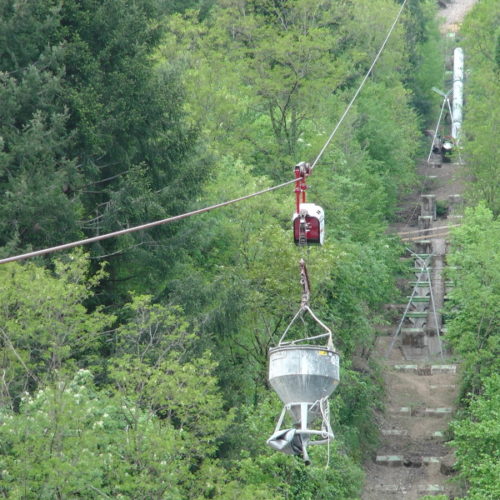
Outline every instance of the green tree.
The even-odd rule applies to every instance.
[[[2,330],[2,405],[0,409],[0,456],[2,493],[8,497],[44,498],[105,495],[121,498],[203,498],[215,489],[223,490],[229,479],[215,456],[221,439],[233,418],[233,411],[225,409],[214,373],[216,366],[209,353],[195,355],[189,350],[193,337],[180,310],[152,304],[150,297],[135,296],[129,306],[129,322],[106,334],[105,343],[114,346],[113,356],[107,364],[107,384],[99,390],[90,371],[76,369],[79,364],[95,362],[96,343],[102,336],[102,327],[114,319],[98,311],[88,314],[80,302],[91,293],[90,286],[97,283],[98,276],[88,280],[81,255],[66,264],[56,263],[57,278],[38,267],[14,265],[2,268],[5,276],[2,299],[5,326]],[[101,371],[102,359],[96,364]]]
[[[434,124],[434,111],[438,105],[439,97],[431,91],[433,86],[442,87],[442,70],[444,62],[441,47],[441,37],[437,27],[438,5],[432,0],[410,0],[407,4],[403,17],[405,28],[405,47],[407,63],[405,67],[404,84],[411,92],[411,96],[414,107],[425,122]]]
[[[11,264],[0,267],[0,323],[0,347],[3,376],[0,390],[2,405],[15,406],[21,394],[49,381],[61,370],[71,372],[78,366],[84,366],[94,360],[106,331],[115,318],[99,309],[88,311],[84,304],[103,275],[102,271],[93,276],[89,274],[89,260],[79,251],[66,258],[55,262],[55,268],[53,272],[33,264]]]
[[[463,30],[464,39],[463,43],[466,60],[466,68],[469,72],[464,91],[466,100],[464,113],[463,136],[463,154],[467,169],[473,180],[468,186],[468,194],[474,204],[484,199],[496,216],[500,211],[500,204],[497,195],[500,189],[498,163],[499,165],[499,142],[493,139],[500,129],[499,116],[500,91],[497,83],[500,71],[495,59],[495,51],[497,50],[498,28],[500,20],[500,9],[495,1],[485,1],[475,7],[464,21]]]
[[[449,273],[455,284],[451,296],[449,308],[450,319],[447,323],[449,332],[447,336],[454,351],[459,354],[464,361],[464,393],[481,393],[483,380],[500,369],[499,359],[497,354],[500,348],[498,332],[500,327],[500,262],[499,258],[500,246],[500,222],[494,219],[492,213],[483,204],[475,208],[468,209],[462,226],[454,231],[452,251],[449,258],[449,263],[457,268]]]
[[[86,235],[94,235],[181,212],[207,176],[209,159],[200,152],[205,161],[202,170],[187,158],[197,156],[196,127],[186,122],[183,108],[184,96],[176,67],[165,65],[156,68],[150,55],[159,42],[163,31],[161,3],[154,0],[107,0],[19,2],[1,0],[0,39],[5,41],[0,50],[0,94],[5,105],[0,112],[0,193],[5,200],[0,210],[0,245],[8,245],[4,253],[58,243]],[[101,259],[111,255],[107,280],[115,284],[136,279],[135,286],[147,276],[154,282],[159,269],[166,271],[164,249],[157,241],[165,242],[176,232],[173,227],[161,227],[147,233],[104,242],[92,247],[93,256]],[[114,298],[101,296],[111,302]]]
[[[141,409],[118,397],[110,397],[95,389],[90,371],[80,369],[71,380],[59,379],[56,383],[38,391],[33,396],[23,395],[18,415],[2,409],[0,456],[2,485],[0,489],[7,497],[40,498],[57,498],[109,496],[117,498],[130,498],[163,497],[168,493],[170,499],[186,498],[181,484],[190,477],[188,462],[182,458],[183,440],[168,422],[160,421],[153,413]]]
[[[186,68],[186,84],[189,94],[190,110],[202,126],[207,137],[216,140],[221,153],[239,153],[246,163],[255,165],[256,171],[281,179],[298,158],[308,159],[314,146],[319,148],[327,136],[333,120],[338,118],[346,100],[352,96],[352,88],[366,71],[383,39],[384,32],[388,29],[387,19],[396,14],[394,3],[385,1],[347,3],[297,0],[278,3],[261,0],[240,2],[224,0],[214,7],[208,19],[201,24],[193,14],[174,18],[169,23],[171,33],[164,41],[160,57],[179,60]],[[393,34],[393,38],[373,75],[377,79],[388,81],[400,78],[394,68],[404,64],[401,53],[396,47],[404,43],[400,29]],[[332,116],[331,109],[339,113]],[[231,71],[225,71],[229,64]]]
[[[500,493],[499,468],[499,449],[500,429],[498,423],[498,416],[500,409],[500,380],[498,376],[500,365],[498,358],[500,347],[498,334],[500,327],[500,262],[499,258],[500,224],[484,203],[467,210],[462,226],[454,231],[452,251],[448,262],[456,267],[449,276],[455,281],[448,310],[450,317],[447,338],[454,350],[463,360],[461,407],[456,419],[452,424],[453,440],[451,444],[456,450],[459,477],[467,490],[467,497],[472,499],[495,498]]]
[[[153,412],[170,422],[185,435],[185,448],[191,456],[203,457],[211,455],[217,450],[216,441],[222,434],[233,417],[233,411],[225,411],[222,397],[218,390],[217,380],[213,374],[217,365],[212,359],[209,352],[205,352],[200,355],[193,354],[192,345],[194,338],[182,313],[178,308],[153,304],[150,296],[136,296],[128,306],[132,314],[130,320],[118,328],[114,334],[115,353],[110,362],[109,376],[113,384],[124,397]]]
[[[465,483],[468,489],[466,498],[473,500],[491,499],[496,498],[500,495],[500,427],[498,417],[500,410],[500,378],[497,372],[483,379],[484,391],[482,395],[472,397],[467,411],[461,414],[452,424],[453,438],[451,445],[456,449],[459,476]]]

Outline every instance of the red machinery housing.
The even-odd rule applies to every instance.
[[[294,237],[294,241],[297,245],[318,244],[323,244],[324,240],[324,210],[319,206],[315,204],[306,202],[306,188],[307,190],[306,178],[310,172],[310,166],[306,163],[302,162],[295,166],[295,174],[296,182],[295,186],[296,202],[295,212],[292,219],[293,223]]]
[[[306,244],[323,244],[324,240],[324,210],[319,206],[312,203],[300,203],[299,213],[295,213],[293,217],[294,238],[295,244],[300,244],[301,236],[301,232],[305,234]],[[301,224],[305,225],[301,228]]]

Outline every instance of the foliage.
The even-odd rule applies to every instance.
[[[372,84],[366,88],[358,104],[358,139],[360,143],[369,153],[371,161],[370,170],[380,177],[380,182],[384,185],[388,202],[384,215],[390,215],[397,200],[399,191],[408,187],[414,180],[413,170],[415,157],[418,149],[418,138],[417,119],[409,104],[409,94],[400,83],[390,86],[386,84]]]
[[[77,365],[94,361],[97,340],[101,329],[114,319],[97,310],[89,314],[80,302],[91,294],[90,286],[96,284],[100,276],[87,277],[88,263],[81,254],[76,254],[66,262],[57,262],[54,277],[46,270],[32,265],[3,267],[2,296],[3,311],[2,346],[2,407],[0,416],[2,488],[5,495],[32,498],[70,497],[80,495],[92,498],[94,492],[123,498],[164,496],[167,488],[172,498],[197,498],[204,481],[224,481],[224,474],[213,458],[219,441],[233,418],[233,411],[225,411],[214,373],[216,366],[208,352],[200,356],[185,355],[193,336],[179,308],[167,308],[152,304],[149,296],[135,296],[129,306],[130,322],[109,333],[106,340],[116,346],[107,367],[109,384],[105,387],[95,387],[90,370],[76,370]],[[201,470],[199,480],[191,474],[197,469]]]
[[[458,266],[452,275],[455,285],[451,294],[450,315],[447,338],[454,350],[463,359],[462,408],[452,425],[453,437],[452,445],[456,450],[459,474],[468,489],[467,498],[481,499],[498,497],[500,490],[499,472],[498,468],[499,460],[500,431],[498,417],[500,410],[499,346],[500,312],[500,262],[499,258],[500,224],[483,204],[467,210],[462,226],[454,231],[452,252],[449,259],[450,264]]]
[[[492,213],[483,205],[466,210],[466,216],[461,227],[454,230],[453,249],[449,258],[450,265],[458,267],[450,275],[456,285],[453,289],[449,309],[451,318],[447,324],[449,333],[447,336],[454,350],[464,361],[464,376],[465,392],[479,393],[482,389],[482,380],[499,370],[500,366],[497,354],[500,347],[498,333],[500,326],[499,320],[500,316],[500,226],[499,221],[494,219]]]
[[[484,393],[480,396],[472,397],[467,412],[461,415],[452,425],[453,435],[453,440],[450,444],[456,449],[459,477],[464,480],[468,488],[467,499],[489,499],[498,498],[500,494],[500,425],[498,417],[500,413],[500,377],[497,372],[483,379]]]
[[[3,377],[0,457],[3,495],[39,498],[109,496],[127,498],[358,498],[362,480],[359,463],[373,439],[372,408],[379,404],[378,380],[370,367],[362,368],[375,340],[372,325],[380,319],[381,304],[393,300],[397,247],[382,235],[399,196],[413,181],[412,166],[418,145],[418,116],[411,103],[425,108],[415,90],[420,81],[430,82],[421,59],[434,50],[430,2],[416,2],[394,34],[339,133],[310,178],[309,198],[327,210],[327,243],[321,248],[300,249],[293,246],[289,222],[294,209],[292,187],[170,225],[92,245],[89,260],[78,253],[41,265],[16,265],[0,268],[1,346]],[[166,2],[162,0],[107,0],[19,2],[0,0],[0,83],[0,192],[6,200],[0,209],[0,241],[2,254],[110,231],[255,192],[292,177],[291,166],[319,150],[365,74],[399,6],[391,0],[363,0],[358,2],[237,0]],[[314,465],[307,469],[298,458],[277,454],[265,445],[281,406],[267,386],[266,363],[268,348],[276,343],[299,306],[301,293],[297,263],[306,256],[312,284],[311,307],[332,329],[342,357],[342,385],[330,404],[337,439],[329,448],[312,449]],[[297,336],[314,328],[307,320],[289,333]]]
[[[168,60],[177,59],[187,69],[185,81],[191,114],[202,126],[207,139],[216,143],[221,152],[241,155],[245,163],[255,165],[256,172],[282,179],[297,159],[309,156],[323,144],[333,121],[337,120],[352,92],[351,88],[366,71],[383,39],[383,34],[388,28],[386,20],[396,14],[394,3],[383,0],[356,2],[350,5],[340,2],[294,0],[280,4],[259,0],[240,2],[225,0],[215,6],[206,22],[200,23],[194,13],[172,18],[169,25],[171,32],[164,40],[159,56]],[[396,30],[373,75],[374,80],[386,82],[389,88],[400,78],[395,69],[404,64],[398,45],[404,44],[400,30]],[[409,106],[402,105],[397,117],[412,126],[413,120]],[[413,142],[412,134],[407,134],[403,142]],[[234,69],[229,72],[223,70],[228,64]]]
[[[464,159],[473,181],[469,186],[469,196],[474,203],[484,199],[496,216],[500,213],[500,204],[498,194],[500,189],[498,172],[499,156],[499,144],[494,138],[498,135],[500,115],[500,92],[498,82],[500,68],[495,59],[495,51],[498,51],[498,41],[500,14],[497,1],[487,0],[475,6],[464,22],[463,29],[464,39],[463,43],[469,76],[466,82],[465,93],[466,97],[463,133]]]
[[[101,338],[115,318],[99,309],[89,312],[83,303],[93,294],[92,290],[104,275],[102,271],[93,276],[88,274],[89,262],[82,252],[76,252],[69,257],[56,261],[53,273],[32,263],[24,265],[11,264],[0,267],[1,338],[0,342],[3,377],[1,389],[1,402],[9,407],[15,404],[23,391],[31,390],[48,382],[61,370],[71,372],[78,366],[84,366],[93,360],[97,352]]]
[[[182,483],[189,478],[189,462],[186,458],[184,437],[167,422],[159,420],[152,412],[144,410],[117,396],[106,396],[104,392],[95,391],[90,371],[81,370],[70,380],[60,380],[55,384],[38,391],[32,396],[24,395],[19,414],[2,411],[1,439],[2,489],[4,495],[11,497],[36,498],[55,498],[109,496],[120,498],[162,497],[168,493],[169,498],[178,499],[185,498]]]
[[[170,422],[176,427],[192,437],[189,444],[184,445],[191,455],[203,456],[212,454],[215,450],[215,440],[221,435],[234,415],[232,411],[224,412],[222,396],[218,393],[217,379],[212,375],[216,367],[208,352],[198,355],[189,354],[189,346],[193,339],[193,334],[188,331],[189,326],[178,308],[169,308],[151,303],[151,296],[136,296],[128,307],[134,312],[131,321],[119,327],[115,332],[114,343],[116,347],[116,353],[111,360],[109,371],[110,378],[118,390],[125,397],[154,412]]]
[[[34,246],[48,246],[70,240],[114,230],[180,211],[195,194],[206,173],[209,160],[196,143],[196,127],[187,124],[182,106],[184,98],[177,71],[172,67],[155,68],[150,55],[160,39],[164,27],[157,17],[162,13],[157,0],[107,0],[19,2],[1,0],[0,38],[4,41],[0,50],[0,95],[4,104],[0,113],[0,193],[5,201],[0,208],[0,245],[6,245],[9,253]],[[91,248],[94,256],[110,255],[107,280],[114,284],[112,295],[124,294],[116,286],[123,280],[134,280],[139,273],[143,284],[147,276],[152,282],[165,261],[161,244],[175,231],[158,228],[147,233],[101,243]],[[191,157],[205,158],[205,168],[201,169],[187,159]],[[132,261],[136,272],[131,271]]]
[[[434,118],[433,112],[439,99],[431,90],[433,86],[441,87],[443,60],[441,49],[440,36],[437,25],[438,7],[436,2],[432,0],[410,0],[407,5],[407,9],[404,13],[405,32],[407,57],[408,62],[404,81],[406,86],[411,92],[411,97],[415,108],[426,124]]]

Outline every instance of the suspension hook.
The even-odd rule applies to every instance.
[[[309,306],[310,294],[310,283],[306,266],[305,262],[302,258],[300,261],[300,282],[302,286],[302,290],[301,308],[303,309]]]

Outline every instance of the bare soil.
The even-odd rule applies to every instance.
[[[375,455],[365,465],[366,478],[362,500],[379,500],[396,499],[415,500],[435,491],[453,498],[455,493],[449,482],[450,468],[454,460],[450,448],[446,446],[447,428],[453,413],[445,413],[441,416],[430,416],[427,409],[446,408],[455,408],[458,374],[452,373],[423,375],[416,372],[395,371],[394,364],[416,364],[427,367],[431,363],[453,364],[449,353],[441,360],[428,356],[417,363],[406,359],[398,341],[387,359],[384,355],[392,341],[392,334],[389,328],[388,335],[380,335],[373,356],[382,362],[387,397],[386,411],[377,415],[378,425],[381,432],[380,445]],[[425,157],[416,168],[422,181],[420,187],[401,200],[398,220],[391,226],[391,231],[398,232],[411,231],[416,229],[420,212],[420,194],[435,194],[437,203],[443,207],[450,202],[450,196],[463,194],[466,181],[461,163],[443,162],[433,154],[430,163]],[[465,15],[478,0],[453,0],[439,3],[447,6],[440,10],[439,17],[443,19],[441,33],[456,32]],[[450,217],[445,211],[431,226],[436,227],[459,223],[459,219]],[[433,252],[441,256],[446,250],[446,235],[433,240]],[[385,456],[402,457],[398,465],[381,465],[380,458]],[[398,313],[400,306],[393,305],[387,309],[396,317],[391,331],[395,331],[401,317]],[[444,285],[435,289],[440,296],[435,299],[441,306],[445,290]],[[443,437],[435,437],[435,431],[443,432]],[[403,435],[395,435],[391,431],[403,431]],[[441,277],[433,272],[433,281]],[[460,209],[452,204],[456,215]]]
[[[447,0],[445,8],[440,10],[439,16],[443,21],[441,28],[441,32],[444,34],[458,31],[460,24],[469,10],[471,9],[478,0]]]

